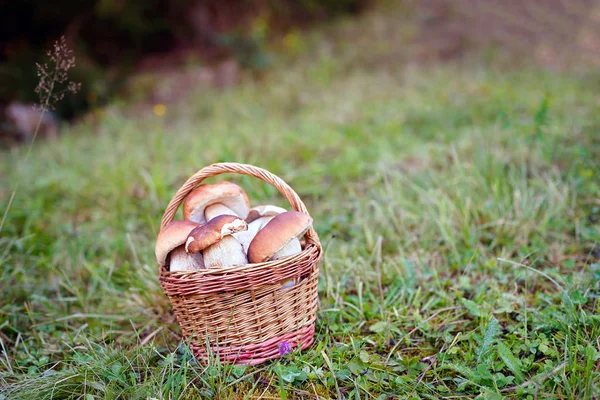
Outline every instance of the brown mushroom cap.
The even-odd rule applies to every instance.
[[[276,216],[277,215],[286,212],[287,210],[283,208],[277,206],[271,205],[262,205],[251,208],[245,221],[249,223],[259,218],[264,217]]]
[[[216,243],[226,236],[231,235],[236,232],[242,231],[247,229],[247,225],[245,221],[238,217],[230,215],[222,215],[211,219],[208,223],[196,227],[190,232],[185,241],[185,248],[187,253],[196,253]]]
[[[227,182],[222,182],[214,184],[208,184],[200,185],[189,194],[186,199],[183,206],[183,218],[200,223],[205,223],[206,219],[204,214],[206,207],[212,204],[221,203],[233,211],[238,216],[245,219],[248,213],[250,207],[248,197],[241,187],[233,183]]]
[[[278,251],[287,245],[293,239],[302,237],[310,227],[312,223],[312,218],[305,213],[293,211],[289,211],[276,216],[263,227],[256,235],[248,247],[248,259],[250,263],[260,263],[268,260]]]
[[[160,232],[157,239],[155,249],[155,254],[157,262],[161,266],[165,265],[168,255],[171,251],[185,243],[188,236],[193,229],[199,226],[197,223],[185,220],[176,220],[178,221],[173,221],[164,227]]]

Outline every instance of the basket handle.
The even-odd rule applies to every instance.
[[[306,207],[298,195],[287,183],[277,176],[266,170],[252,165],[226,162],[228,163],[218,163],[207,166],[199,170],[184,183],[176,193],[169,203],[163,215],[161,222],[161,230],[172,221],[180,205],[191,191],[207,178],[226,173],[236,173],[251,176],[262,180],[274,186],[286,199],[295,211],[303,212],[308,214]],[[305,235],[307,240],[320,246],[320,242],[317,234],[312,225]]]

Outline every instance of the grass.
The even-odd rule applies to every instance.
[[[283,62],[262,81],[250,81],[224,92],[199,92],[177,107],[168,106],[165,116],[130,117],[124,107],[110,107],[96,125],[83,124],[71,128],[58,143],[38,142],[28,163],[15,169],[27,149],[5,151],[0,158],[0,204],[7,205],[14,182],[22,180],[0,238],[0,399],[241,398],[371,399],[416,398],[596,398],[600,390],[599,297],[600,293],[600,148],[597,73],[573,74],[530,67],[502,71],[476,61],[415,68],[399,62],[399,69],[354,64],[350,47],[317,39],[295,63]],[[306,202],[326,250],[319,285],[320,306],[315,343],[310,349],[258,367],[199,366],[179,339],[178,328],[158,283],[153,250],[162,211],[180,184],[199,167],[218,161],[237,161],[263,166],[288,181]],[[284,204],[274,189],[249,178],[227,176],[244,186],[253,202]]]

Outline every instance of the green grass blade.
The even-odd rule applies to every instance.
[[[497,350],[500,357],[506,365],[514,375],[518,383],[524,382],[525,378],[521,369],[521,364],[517,358],[513,354],[507,346],[501,341],[499,341],[497,346]]]
[[[488,326],[481,345],[477,351],[477,358],[478,362],[481,362],[482,357],[486,355],[490,349],[496,336],[500,333],[500,326],[498,320],[492,316],[489,321]]]

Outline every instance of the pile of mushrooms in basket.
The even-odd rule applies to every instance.
[[[312,220],[310,216],[302,212],[290,211],[271,205],[261,205],[251,208],[247,194],[237,185],[227,181],[214,184],[204,184],[199,186],[188,195],[183,206],[184,220],[177,220],[170,223],[159,233],[156,244],[155,255],[159,264],[168,266],[170,271],[191,271],[209,268],[228,268],[249,263],[259,263],[272,260],[302,252],[300,240],[311,226]],[[294,286],[294,281],[284,283],[284,287]]]

